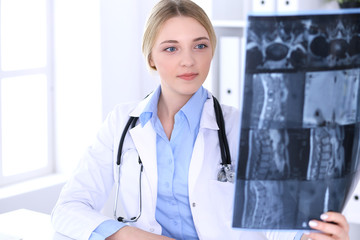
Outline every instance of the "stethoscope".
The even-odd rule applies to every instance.
[[[218,135],[220,149],[222,162],[220,164],[220,169],[217,176],[217,180],[221,182],[234,182],[234,171],[231,164],[231,158],[227,139],[225,129],[225,125],[222,110],[220,105],[217,99],[213,97],[215,115],[218,126],[219,126]],[[127,219],[123,217],[117,217],[117,205],[119,193],[120,179],[120,167],[122,150],[125,137],[129,129],[135,127],[138,117],[130,117],[126,125],[125,126],[121,136],[119,145],[118,150],[117,158],[118,174],[117,187],[115,199],[114,210],[114,219],[116,219],[120,222],[126,223],[131,222],[136,222],[140,217],[142,213],[142,198],[141,181],[143,169],[143,165],[139,155],[138,157],[139,169],[139,212],[137,216]]]

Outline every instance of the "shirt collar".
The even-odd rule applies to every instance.
[[[180,110],[186,117],[190,128],[193,132],[197,126],[199,124],[203,108],[205,102],[208,98],[208,94],[206,90],[201,86],[197,91]],[[157,106],[161,91],[161,86],[159,86],[154,92],[149,101],[140,115],[139,119],[142,127],[155,115],[157,114]]]
[[[159,98],[161,92],[161,88],[159,85],[152,95],[151,98],[143,110],[139,117],[140,121],[142,127],[151,119],[154,113],[157,114],[157,106]]]
[[[207,95],[207,91],[201,86],[198,90],[188,101],[181,109],[180,111],[182,111],[186,117],[187,120],[190,128],[193,132],[198,125],[201,117],[204,104],[208,96]]]

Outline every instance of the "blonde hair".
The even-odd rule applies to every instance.
[[[142,51],[144,55],[148,65],[150,68],[156,70],[156,68],[150,65],[151,57],[151,53],[158,33],[163,23],[169,19],[178,16],[190,17],[198,21],[206,30],[209,36],[212,49],[213,56],[215,51],[216,45],[216,37],[215,32],[210,20],[204,10],[199,6],[195,3],[190,0],[160,0],[153,8],[151,13],[146,23],[143,37],[142,46]]]

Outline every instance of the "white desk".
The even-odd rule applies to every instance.
[[[360,238],[360,224],[350,223],[350,240],[359,240]]]
[[[2,214],[0,214],[0,239],[3,240],[49,240],[53,239],[54,233],[53,227],[52,227],[49,215],[24,209],[17,210]]]
[[[52,227],[49,215],[25,209],[20,209],[18,210],[2,214],[0,214],[0,240],[65,240],[69,240],[71,239],[55,232]],[[356,240],[360,239],[360,224],[350,224],[350,240]]]

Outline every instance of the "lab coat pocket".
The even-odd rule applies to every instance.
[[[210,183],[209,187],[210,193],[210,199],[212,202],[214,214],[220,221],[226,222],[226,226],[227,225],[231,224],[232,219],[234,194],[234,184],[229,182],[222,182],[215,180],[211,180]]]
[[[139,202],[140,190],[139,186],[140,174],[141,173],[140,169],[140,165],[138,159],[139,157],[136,149],[128,149],[123,152],[121,161],[120,170],[120,183],[119,200],[122,204],[127,216],[134,216],[138,214],[139,208]]]

